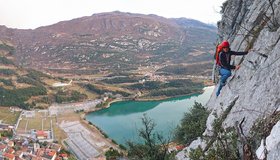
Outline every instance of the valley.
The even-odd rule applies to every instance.
[[[13,29],[0,25],[0,107],[5,110],[5,114],[0,114],[0,120],[6,124],[13,125],[16,135],[28,137],[33,136],[38,131],[48,135],[45,140],[59,143],[78,157],[104,157],[105,152],[113,148],[125,153],[123,146],[117,144],[112,140],[101,130],[93,124],[85,119],[85,114],[95,111],[106,109],[115,101],[156,101],[183,96],[201,94],[206,86],[212,85],[210,79],[212,64],[213,43],[216,35],[216,28],[195,20],[185,19],[169,19],[153,15],[146,15],[117,12],[95,14],[88,17],[83,17],[31,30]],[[81,151],[87,149],[77,145],[86,145],[96,152],[87,154]],[[72,133],[76,128],[90,134],[78,133]]]

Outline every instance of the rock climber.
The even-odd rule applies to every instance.
[[[236,65],[236,66],[230,64],[231,60],[231,56],[234,55],[245,55],[249,52],[240,52],[232,51],[230,50],[230,46],[228,41],[224,41],[220,44],[222,48],[222,50],[219,54],[219,62],[220,68],[219,73],[221,76],[219,83],[219,86],[216,93],[216,96],[219,96],[221,90],[223,86],[225,86],[227,80],[231,75],[231,70],[238,70],[240,67],[240,65]]]

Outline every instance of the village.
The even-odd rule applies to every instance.
[[[123,153],[126,152],[112,140],[106,136],[96,127],[92,123],[85,120],[85,113],[101,109],[103,109],[98,107],[102,104],[108,104],[102,107],[107,107],[113,100],[107,97],[103,97],[102,99],[98,99],[75,103],[53,104],[46,110],[24,110],[17,107],[3,108],[0,109],[4,110],[6,115],[12,114],[17,116],[14,125],[9,125],[0,121],[0,158],[11,160],[55,160],[80,159],[105,160],[106,158],[105,153],[109,150],[113,149]],[[170,144],[169,152],[181,150],[176,144]]]
[[[0,159],[18,160],[29,160],[33,159],[44,160],[89,159],[106,159],[103,153],[112,148],[117,148],[117,145],[113,143],[110,139],[105,138],[100,131],[93,126],[88,124],[86,120],[81,117],[85,114],[80,114],[81,111],[93,111],[97,105],[107,100],[108,98],[100,99],[76,103],[62,104],[53,104],[46,110],[33,110],[31,111],[23,110],[17,107],[6,108],[8,114],[18,115],[14,125],[3,123],[5,122],[0,121]]]
[[[52,160],[67,160],[69,156],[68,151],[66,151],[62,149],[62,145],[53,142],[42,141],[42,140],[50,138],[50,135],[43,131],[37,130],[39,131],[34,131],[29,134],[33,136],[34,137],[31,137],[19,136],[14,133],[14,126],[6,125],[1,124],[3,125],[0,125],[0,131],[1,135],[0,140],[0,158],[2,159],[15,160],[29,160],[33,159]]]

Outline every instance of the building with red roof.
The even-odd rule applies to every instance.
[[[3,157],[9,160],[15,160],[15,155],[13,154],[7,153],[3,153]]]
[[[42,130],[38,130],[36,133],[36,136],[38,140],[41,140],[49,138],[48,137],[48,133],[46,133],[46,132]]]
[[[6,150],[7,146],[8,145],[2,144],[0,144],[0,151],[3,152]]]
[[[8,148],[6,151],[6,153],[13,154],[15,153],[15,150],[12,148]]]

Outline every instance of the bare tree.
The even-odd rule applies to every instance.
[[[165,139],[163,136],[156,132],[155,131],[155,126],[156,126],[155,122],[145,114],[142,118],[142,123],[144,127],[139,130],[139,135],[144,141],[143,143],[137,144],[132,142],[128,142],[129,149],[128,154],[129,158],[137,160],[166,160],[171,159],[170,156],[171,156],[168,152],[168,145],[170,141],[170,138]]]

